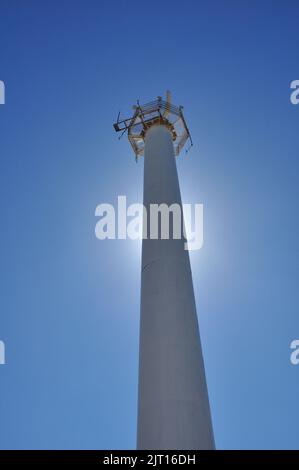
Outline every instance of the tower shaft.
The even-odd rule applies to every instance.
[[[188,251],[184,249],[184,239],[173,239],[170,235],[170,239],[144,239],[142,245],[141,311],[140,326],[140,338],[137,449],[214,449],[214,441],[196,310],[189,256]],[[169,206],[174,203],[181,205],[181,198],[173,145],[173,136],[170,129],[165,125],[157,123],[147,129],[144,138],[144,205],[147,210],[149,234],[149,217],[151,204],[161,204],[165,203]]]

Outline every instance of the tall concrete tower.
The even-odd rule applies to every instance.
[[[165,102],[161,97],[147,104],[134,106],[134,113],[131,118],[123,120],[118,119],[114,126],[116,131],[128,132],[128,137],[137,158],[144,154],[144,205],[147,210],[146,237],[142,243],[140,343],[139,370],[137,449],[214,449],[214,442],[210,411],[194,296],[189,254],[184,245],[186,241],[184,237],[177,239],[171,236],[167,239],[162,238],[160,227],[158,239],[150,238],[150,208],[152,204],[177,204],[182,207],[175,157],[181,150],[190,136],[182,111],[182,107],[172,106],[169,91]],[[171,235],[174,223],[172,218],[169,225]]]

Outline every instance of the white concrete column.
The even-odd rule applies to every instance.
[[[140,346],[139,371],[137,449],[214,449],[214,441],[201,347],[188,251],[184,250],[184,240],[155,240],[145,239],[142,246],[141,316],[140,323]],[[181,204],[181,198],[171,132],[165,125],[153,125],[146,133],[145,139],[144,174],[144,203],[149,215],[149,205],[153,203]]]

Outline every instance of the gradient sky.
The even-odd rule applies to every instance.
[[[210,1],[120,1],[72,0],[38,1],[0,0],[0,79],[6,83],[6,105],[0,106],[1,280],[0,339],[6,343],[7,366],[0,366],[0,448],[131,449],[135,448],[140,285],[140,241],[98,241],[94,234],[96,205],[103,202],[115,203],[118,195],[127,195],[128,202],[142,202],[143,160],[136,164],[126,136],[119,142],[112,126],[119,110],[126,116],[138,97],[144,103],[171,89],[174,103],[183,105],[194,142],[193,150],[177,159],[183,202],[204,203],[204,247],[191,255],[192,268],[216,442],[218,449],[285,448],[299,449],[299,366],[290,365],[290,341],[299,338],[298,294],[298,267],[299,107],[290,104],[290,82],[299,78],[299,1],[224,0]]]

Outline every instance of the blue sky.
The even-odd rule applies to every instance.
[[[143,162],[136,164],[126,137],[119,142],[112,126],[119,110],[127,114],[138,97],[144,103],[171,89],[174,103],[183,105],[194,142],[193,150],[177,159],[183,202],[204,203],[204,247],[190,256],[206,367],[216,444],[220,449],[281,448],[299,449],[298,426],[299,367],[290,365],[290,342],[299,337],[298,302],[298,168],[298,137],[299,107],[290,104],[290,81],[299,79],[298,26],[299,4],[295,1],[179,1],[125,2],[73,1],[2,0],[0,4],[0,78],[6,84],[6,104],[0,107],[1,300],[0,337],[6,344],[7,365],[0,367],[0,449],[63,448],[134,449],[136,440],[136,415],[140,277],[140,243],[131,241],[98,241],[94,235],[96,205],[103,202],[116,202],[118,195],[126,195],[129,202],[141,202]]]

